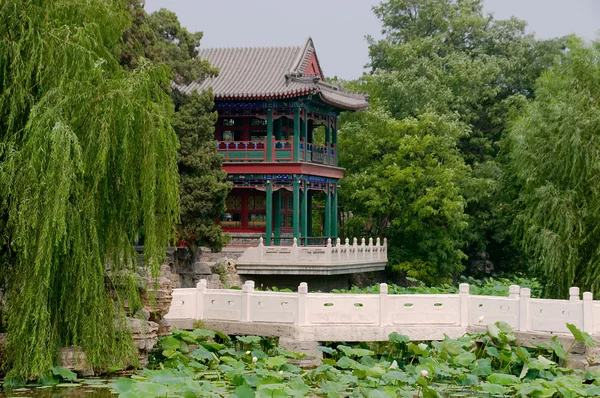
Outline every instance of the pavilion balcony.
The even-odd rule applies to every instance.
[[[359,245],[355,237],[351,245],[347,238],[343,244],[339,238],[333,246],[330,238],[325,246],[298,246],[295,237],[291,246],[265,246],[261,237],[257,247],[247,248],[236,264],[237,272],[242,275],[339,275],[384,270],[387,263],[387,240],[383,239],[383,245],[378,237],[375,243],[371,237],[367,244],[364,237]]]
[[[217,141],[217,152],[223,156],[225,162],[268,162],[269,158],[267,142],[264,138],[263,140],[241,141]],[[316,145],[312,143],[305,144],[304,141],[300,141],[298,149],[297,162],[304,162],[324,165],[337,166],[337,150],[334,144],[324,146]],[[272,162],[295,162],[294,157],[294,144],[293,140],[273,140],[273,145],[271,155]]]

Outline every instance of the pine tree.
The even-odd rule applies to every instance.
[[[213,111],[214,104],[212,92],[194,93],[188,96],[180,97],[175,116],[174,128],[178,135],[180,143],[178,162],[180,178],[181,212],[181,218],[180,237],[193,246],[201,244],[219,252],[227,242],[227,236],[223,235],[221,227],[215,223],[215,219],[226,210],[225,205],[225,200],[231,187],[226,181],[226,173],[221,169],[222,157],[217,153],[214,138],[214,128],[217,118],[217,113]]]

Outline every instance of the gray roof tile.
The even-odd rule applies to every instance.
[[[186,94],[196,90],[204,90],[212,86],[216,99],[271,99],[296,97],[318,92],[324,101],[340,108],[351,110],[366,109],[368,105],[366,97],[362,95],[349,93],[338,87],[332,86],[317,79],[302,77],[303,72],[315,51],[312,39],[309,38],[303,46],[293,47],[249,48],[215,48],[201,49],[199,56],[219,68],[219,75],[200,82],[194,82],[186,86],[179,86],[180,91]]]

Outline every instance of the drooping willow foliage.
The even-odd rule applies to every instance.
[[[576,286],[596,294],[600,292],[600,42],[586,45],[573,38],[565,55],[547,72],[539,79],[536,89],[536,99],[527,106],[523,114],[514,124],[511,130],[508,151],[508,170],[519,190],[516,206],[516,221],[522,246],[535,262],[539,272],[545,276],[545,295],[562,298],[567,297],[569,286]]]
[[[40,377],[54,365],[58,348],[70,345],[82,346],[92,366],[101,367],[131,360],[135,355],[124,321],[122,280],[114,276],[134,269],[136,259],[133,243],[143,225],[146,264],[157,271],[178,218],[177,138],[171,127],[172,106],[168,68],[155,67],[142,59],[135,71],[126,71],[119,65],[116,47],[130,20],[125,5],[116,0],[4,0],[0,2],[0,261],[5,282],[8,305],[5,316],[8,333],[5,350],[11,375],[30,379]]]

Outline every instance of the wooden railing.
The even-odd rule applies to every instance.
[[[267,160],[267,146],[266,139],[261,140],[245,141],[217,141],[217,152],[223,156],[225,162],[258,162]],[[301,140],[299,147],[299,161],[321,164],[337,165],[335,147],[328,147],[315,145],[310,143],[306,144]],[[273,140],[273,162],[293,162],[293,140]]]
[[[266,140],[257,140],[255,141],[219,141],[217,145],[217,151],[224,156],[224,161],[229,162],[266,161]]]

